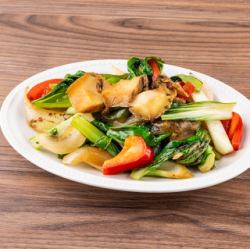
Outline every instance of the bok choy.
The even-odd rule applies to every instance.
[[[133,125],[129,126],[125,126],[118,128],[114,127],[109,129],[107,132],[107,136],[111,137],[112,139],[116,141],[120,144],[123,145],[124,142],[127,137],[132,136],[139,136],[143,137],[145,141],[148,146],[155,147],[161,143],[161,141],[162,141],[169,137],[171,134],[170,132],[166,132],[157,136],[153,135],[150,130],[150,128],[145,125]]]
[[[102,74],[102,75],[105,79],[106,80],[107,80],[110,85],[111,83],[111,85],[116,83],[120,81],[122,79],[128,79],[128,76],[130,76],[126,73],[125,73],[121,75],[107,74]]]
[[[198,92],[200,91],[203,85],[203,82],[202,82],[191,74],[187,75],[183,74],[177,74],[179,75],[172,76],[171,79],[172,80],[175,82],[182,81],[184,83],[185,83],[189,82],[195,86],[195,90]]]
[[[178,120],[182,119],[196,121],[220,120],[223,120],[230,119],[232,115],[232,111],[235,104],[236,103],[225,103],[213,101],[202,101],[200,102],[191,103],[174,106],[173,106],[163,115],[161,117],[162,120]]]
[[[226,132],[220,120],[211,120],[209,121],[205,121],[205,123],[212,139],[213,143],[215,148],[220,154],[225,155],[232,152],[233,150],[233,148]],[[204,93],[202,90],[198,93],[193,93],[192,96],[193,100],[198,102],[195,103],[199,103],[201,101],[206,101],[209,99],[208,98]],[[231,114],[232,116],[232,112],[231,110]]]
[[[148,77],[152,77],[154,72],[153,71],[148,62],[151,60],[154,60],[157,64],[158,67],[161,72],[162,70],[164,61],[160,58],[151,56],[150,57],[146,57],[143,59],[141,59],[137,57],[133,57],[129,59],[127,63],[127,67],[131,77],[134,77],[143,75],[147,75]]]
[[[72,119],[71,124],[74,127],[79,130],[80,133],[96,146],[101,148],[105,150],[113,156],[114,156],[119,153],[119,150],[115,144],[113,143],[111,138],[107,136],[101,131],[83,117],[79,116],[77,116]]]
[[[51,109],[52,108],[67,108],[71,106],[71,104],[66,93],[67,88],[76,80],[82,76],[83,76],[84,72],[82,71],[78,71],[74,74],[67,74],[61,82],[55,85],[53,89],[47,94],[41,98],[33,101],[32,104],[33,104],[38,107],[43,108]]]
[[[194,163],[201,157],[208,147],[210,142],[210,138],[205,130],[201,129],[198,129],[195,135],[184,140],[176,141],[178,140],[171,141],[164,147],[158,155],[156,155],[153,161],[150,165],[146,167],[133,170],[130,176],[134,179],[137,180],[141,179],[143,176],[150,175],[162,165],[166,162],[170,160],[176,161],[177,163],[186,164]]]

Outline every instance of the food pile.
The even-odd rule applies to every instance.
[[[170,77],[163,72],[163,60],[156,57],[146,57],[142,59],[133,56],[127,63],[127,72],[122,71],[116,67],[112,67],[112,74],[103,74],[96,72],[89,72],[79,71],[74,74],[68,74],[62,79],[52,79],[39,83],[26,91],[24,100],[28,124],[38,133],[29,140],[36,149],[49,151],[58,155],[64,164],[71,165],[85,163],[99,170],[105,175],[109,175],[129,172],[132,178],[138,180],[145,176],[172,178],[187,178],[192,177],[192,169],[205,173],[211,170],[219,159],[223,156],[239,149],[241,143],[243,131],[243,123],[239,114],[232,111],[236,103],[224,103],[214,100],[214,94],[206,84],[193,75],[178,74]]]

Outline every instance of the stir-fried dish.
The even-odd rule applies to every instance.
[[[214,99],[214,95],[207,85],[192,74],[179,74],[170,77],[163,72],[163,60],[155,57],[147,57],[143,59],[132,57],[127,61],[127,73],[113,66],[111,74],[103,74],[96,72],[89,72],[79,71],[74,74],[68,74],[62,79],[52,79],[39,83],[25,92],[25,105],[28,124],[38,133],[29,140],[36,149],[49,151],[57,155],[67,165],[87,164],[107,175],[129,172],[132,178],[138,180],[146,176],[172,178],[191,178],[193,169],[204,173],[213,169],[216,160],[220,160],[222,156],[232,153],[240,148],[243,131],[243,123],[239,114],[233,111],[236,102],[224,103]]]

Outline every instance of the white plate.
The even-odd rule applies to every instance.
[[[24,112],[23,95],[24,91],[27,86],[32,86],[39,82],[52,78],[58,78],[62,77],[67,73],[73,73],[80,69],[86,71],[93,71],[103,73],[109,73],[111,69],[111,65],[115,65],[125,71],[126,69],[126,60],[95,60],[75,63],[53,68],[35,75],[24,81],[11,91],[3,103],[1,110],[1,125],[3,133],[8,141],[15,150],[32,163],[47,171],[70,180],[86,184],[104,188],[126,191],[143,192],[152,192],[156,193],[185,191],[203,188],[218,184],[237,176],[248,169],[250,164],[249,154],[250,150],[250,103],[248,99],[238,92],[224,83],[206,75],[176,66],[168,65],[164,65],[164,72],[170,76],[180,73],[186,74],[191,72],[209,85],[213,90],[217,98],[222,101],[236,101],[237,103],[235,110],[240,113],[243,118],[245,127],[245,131],[241,149],[236,153],[225,157],[217,163],[215,169],[207,173],[203,174],[195,170],[193,178],[180,180],[156,178],[144,178],[143,180],[137,181],[130,179],[128,174],[124,174],[113,176],[104,176],[99,172],[86,166],[76,167],[71,167],[63,165],[59,159],[55,155],[48,153],[35,150],[31,145],[28,139],[35,133],[28,126],[26,122]]]

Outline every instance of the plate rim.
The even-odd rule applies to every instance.
[[[76,62],[55,67],[46,70],[38,73],[26,79],[12,89],[4,100],[1,107],[0,117],[0,121],[1,127],[3,134],[10,145],[21,155],[30,162],[48,172],[53,174],[67,179],[73,181],[97,187],[115,190],[131,192],[156,193],[160,193],[181,192],[188,191],[205,188],[219,184],[229,180],[239,175],[249,169],[249,166],[242,166],[239,170],[235,170],[238,168],[230,169],[229,174],[225,175],[221,178],[215,179],[199,185],[192,183],[185,187],[183,186],[180,188],[171,189],[167,189],[160,187],[159,189],[155,188],[150,189],[146,188],[145,190],[142,186],[148,184],[152,185],[152,182],[140,181],[134,181],[141,184],[131,184],[134,185],[138,185],[135,187],[129,185],[124,187],[124,184],[116,184],[121,181],[127,182],[122,179],[109,178],[105,176],[101,176],[101,178],[106,179],[105,181],[92,181],[93,177],[98,179],[100,176],[94,175],[91,177],[83,179],[82,177],[76,177],[65,170],[55,172],[55,171],[47,167],[45,167],[41,161],[38,162],[35,158],[28,156],[24,148],[19,147],[18,144],[13,142],[12,135],[8,129],[7,118],[5,119],[8,115],[7,113],[8,107],[11,103],[11,101],[18,92],[20,88],[22,89],[27,82],[31,81],[36,78],[42,77],[47,74],[54,73],[65,70],[64,68],[76,67],[81,64],[87,65],[97,63],[99,67],[103,63],[112,65],[118,63],[123,64],[128,60],[112,59],[105,59],[101,60],[92,60]],[[168,64],[164,64],[165,67],[173,67],[187,70],[195,74],[202,75],[211,79],[218,81],[223,85],[229,88],[236,93],[239,94],[242,99],[247,102],[248,108],[250,112],[250,101],[241,93],[230,86],[221,81],[210,76],[190,69]],[[185,179],[180,179],[181,183],[185,181]],[[195,182],[195,177],[191,179]],[[159,182],[161,186],[163,181]],[[82,173],[86,175],[86,171]]]

